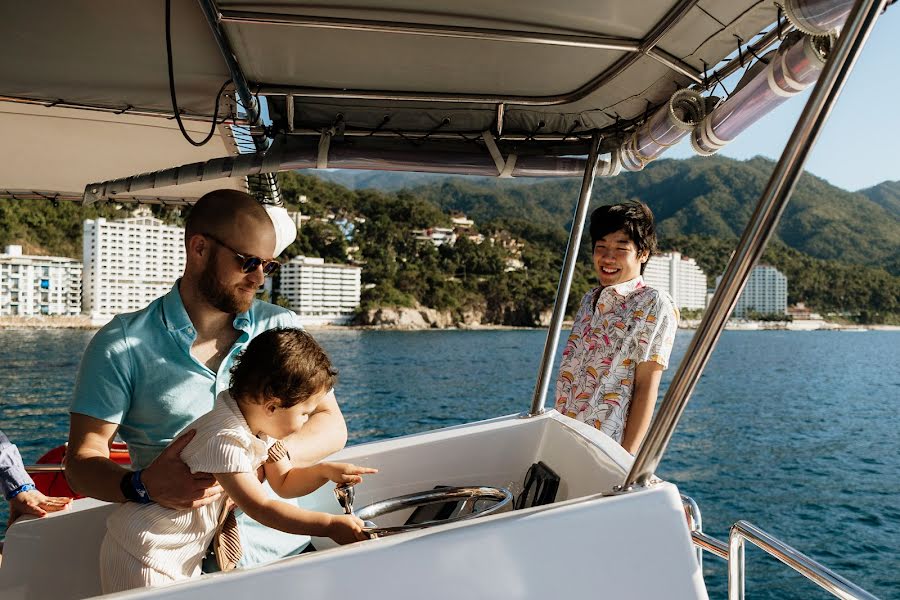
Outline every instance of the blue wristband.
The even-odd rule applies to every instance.
[[[132,486],[137,496],[139,503],[144,504],[153,503],[146,488],[141,480],[142,469],[132,472],[131,479]]]
[[[18,494],[36,489],[35,484],[27,483],[20,486],[12,491],[6,495],[6,500],[11,500],[18,495]]]

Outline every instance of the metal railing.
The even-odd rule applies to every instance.
[[[745,563],[744,542],[748,541],[837,597],[846,600],[878,600],[876,597],[807,556],[750,523],[746,521],[739,521],[731,527],[728,548],[728,600],[744,600],[744,581]]]
[[[884,11],[886,0],[857,0],[847,19],[840,36],[760,199],[717,289],[685,353],[685,357],[674,376],[658,412],[654,418],[622,487],[626,490],[647,485],[660,462],[677,425],[754,266],[762,255],[768,241],[775,229],[802,172],[803,165],[818,136],[878,17]]]
[[[693,499],[685,495],[681,495],[683,505],[693,544],[697,547],[697,560],[702,574],[702,551],[707,551],[728,562],[728,600],[744,600],[745,562],[744,542],[748,541],[789,567],[807,579],[815,583],[836,597],[845,600],[878,600],[877,597],[830,570],[826,567],[747,521],[738,521],[731,527],[728,544],[727,544],[702,532],[702,519],[699,507]]]

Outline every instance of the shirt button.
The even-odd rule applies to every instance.
[[[193,328],[192,327],[188,327],[190,328],[187,328],[187,332],[189,335],[193,335],[195,332]]]

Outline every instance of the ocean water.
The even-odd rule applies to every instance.
[[[729,525],[740,519],[749,520],[881,598],[900,598],[900,332],[726,332],[718,345],[657,473],[700,503],[706,533],[726,541]],[[341,372],[337,393],[349,426],[351,445],[527,410],[546,333],[538,330],[385,332],[325,329],[316,333]],[[81,353],[94,332],[0,330],[0,428],[15,441],[28,463],[66,439],[67,403]],[[746,591],[752,599],[831,598],[828,594],[748,544]],[[726,598],[726,563],[707,553],[704,565],[711,598]],[[682,329],[677,336],[670,369],[664,373],[662,392],[666,389],[693,333]],[[7,507],[3,502],[0,519],[5,524]]]

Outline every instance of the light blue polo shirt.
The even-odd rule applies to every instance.
[[[127,443],[134,468],[141,469],[149,465],[172,440],[174,436],[199,417],[211,410],[216,395],[230,386],[230,369],[236,357],[258,333],[277,327],[300,327],[295,314],[287,309],[256,300],[248,311],[237,315],[232,325],[241,333],[216,373],[189,354],[196,332],[184,307],[176,282],[172,290],[139,311],[116,316],[93,337],[82,357],[70,411],[120,425],[118,434]],[[266,528],[243,516],[239,521],[245,552],[241,564],[258,564],[299,551],[309,542],[309,537],[286,534]]]

